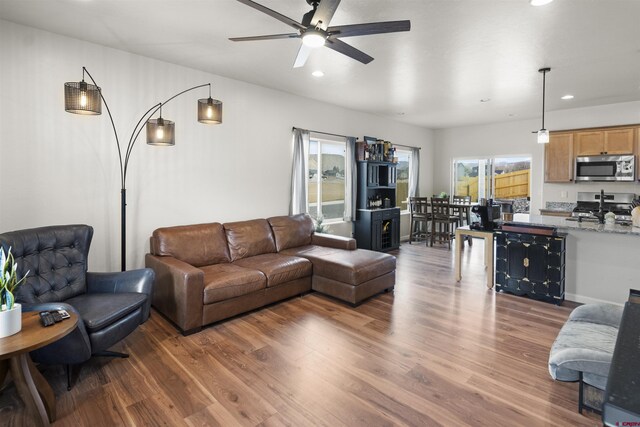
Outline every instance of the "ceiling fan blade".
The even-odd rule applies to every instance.
[[[410,20],[404,20],[402,21],[392,21],[372,23],[358,24],[328,27],[327,32],[334,37],[346,37],[385,33],[409,31],[411,27]]]
[[[275,11],[257,3],[251,0],[236,0],[239,2],[251,7],[268,15],[278,20],[299,30],[305,30],[306,27],[294,20]]]
[[[327,39],[325,46],[329,48],[352,58],[365,64],[370,63],[374,58],[359,50],[348,44],[341,41],[337,39]]]
[[[332,18],[335,13],[337,8],[339,5],[341,0],[321,0],[315,12],[311,21],[311,26],[315,27],[319,27],[323,30],[327,29]]]
[[[313,48],[310,47],[302,43],[301,44],[301,45],[297,55],[294,63],[293,68],[298,68],[304,66]]]
[[[298,38],[301,36],[297,33],[287,33],[285,34],[281,34],[267,35],[259,36],[239,37],[229,38],[229,40],[234,41],[251,41],[266,40],[281,39],[294,38]]]

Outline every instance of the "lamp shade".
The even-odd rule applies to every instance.
[[[95,85],[86,83],[84,80],[80,82],[68,82],[64,84],[65,100],[65,111],[76,114],[91,115],[100,115],[102,105],[99,87]]]
[[[210,97],[207,99],[198,99],[198,122],[206,124],[222,124],[222,102],[218,100],[215,100]]]
[[[159,146],[171,146],[175,145],[175,122],[161,118],[148,120],[146,126],[147,140],[147,144]]]
[[[540,129],[537,134],[537,142],[540,144],[544,144],[549,143],[549,131],[545,129]]]

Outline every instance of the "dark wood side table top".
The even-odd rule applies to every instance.
[[[22,327],[21,331],[8,337],[0,338],[0,360],[10,358],[10,357],[35,350],[53,342],[69,334],[77,326],[78,318],[74,313],[70,313],[70,318],[66,319],[51,326],[47,327],[42,326],[38,312],[27,312],[22,314]]]
[[[48,426],[56,419],[56,407],[55,396],[50,386],[32,362],[29,352],[45,346],[65,336],[74,330],[78,322],[78,317],[73,313],[69,313],[71,317],[48,327],[42,326],[38,312],[27,312],[22,314],[22,331],[8,337],[0,338],[0,385],[4,382],[6,374],[10,372],[19,395],[25,404],[27,412],[33,417],[31,426]]]
[[[626,302],[625,307],[611,364],[603,407],[603,423],[608,426],[640,425],[640,327],[640,303]]]

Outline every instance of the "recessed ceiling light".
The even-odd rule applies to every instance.
[[[565,95],[560,98],[563,100],[569,100],[574,98],[574,96],[569,94]]]
[[[312,76],[317,77],[322,77],[324,76],[324,72],[320,70],[317,70],[312,72]]]
[[[488,98],[483,98],[479,100],[481,101],[479,102],[484,103],[488,102],[492,99]]]
[[[530,4],[533,6],[542,6],[550,3],[554,0],[530,0]]]

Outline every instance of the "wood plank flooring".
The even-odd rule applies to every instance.
[[[596,414],[577,414],[577,384],[551,381],[547,369],[548,350],[572,308],[571,303],[561,307],[488,290],[485,285],[482,244],[464,248],[462,282],[454,282],[452,249],[403,244],[398,252],[397,284],[394,293],[382,294],[354,308],[315,293],[283,302],[211,327],[188,337],[180,336],[172,326],[154,311],[151,319],[114,349],[130,353],[129,359],[96,358],[85,364],[74,388],[68,393],[62,367],[47,367],[43,373],[53,387],[58,400],[56,426],[164,425],[169,426],[382,426],[399,425],[422,426],[601,426]],[[0,425],[31,425],[12,383],[8,382],[0,394]]]

